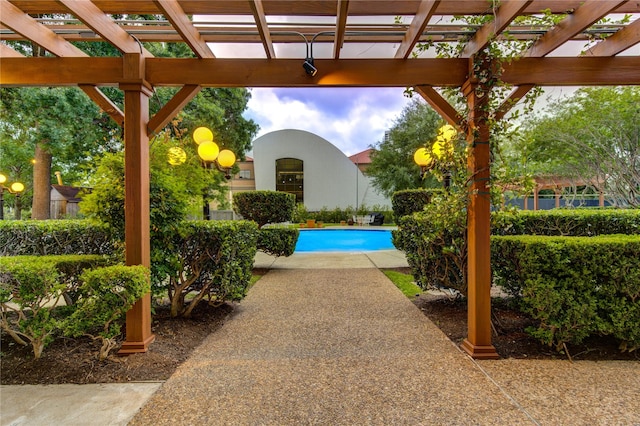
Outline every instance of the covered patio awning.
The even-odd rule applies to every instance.
[[[469,273],[469,334],[462,347],[474,358],[497,357],[490,338],[489,200],[486,192],[490,166],[488,113],[499,119],[534,86],[640,85],[640,2],[633,0],[552,1],[548,0],[428,0],[416,1],[384,0],[214,0],[0,0],[0,86],[78,86],[124,128],[126,167],[126,262],[149,266],[149,137],[160,130],[205,86],[225,87],[412,87],[450,123],[465,129],[470,149],[469,167],[473,175],[468,213]],[[487,111],[487,96],[477,96],[484,85],[477,72],[493,68],[482,55],[489,43],[506,43],[515,39],[529,42],[517,60],[500,62],[500,79],[513,87],[496,112]],[[153,337],[150,327],[150,299],[146,296],[127,316],[127,338],[122,353],[145,352]],[[145,41],[186,43],[193,54],[188,58],[155,58],[144,46]],[[151,118],[147,104],[155,86],[179,86],[176,96]],[[91,57],[72,43],[78,41],[108,43],[116,47],[121,56]],[[467,100],[469,114],[462,115],[437,91],[438,87],[459,87]],[[124,112],[101,91],[100,86],[116,86],[125,92]],[[461,46],[455,55],[439,59],[431,46],[444,43]],[[23,50],[8,42],[30,42],[44,50],[46,55],[34,58],[29,47]],[[302,66],[305,60],[318,70],[312,77]],[[477,16],[473,24],[456,16]]]

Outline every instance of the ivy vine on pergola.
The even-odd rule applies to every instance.
[[[446,0],[403,1],[399,0],[286,0],[0,0],[0,86],[77,86],[124,128],[125,152],[126,264],[149,266],[149,137],[162,129],[203,87],[412,87],[451,124],[466,131],[472,180],[469,190],[468,225],[468,336],[461,347],[474,358],[497,358],[491,342],[490,307],[490,203],[487,187],[490,169],[489,131],[490,127],[486,81],[477,77],[494,71],[493,56],[485,56],[487,45],[514,38],[532,42],[518,60],[501,63],[500,79],[514,88],[491,118],[502,118],[516,102],[535,86],[640,85],[640,55],[628,53],[640,42],[640,19],[635,15],[614,25],[602,18],[640,13],[640,1]],[[151,329],[150,295],[145,296],[127,315],[126,338],[120,353],[145,352],[154,338]],[[143,47],[144,42],[184,42],[193,50],[194,58],[155,58]],[[457,57],[437,58],[411,55],[419,43],[465,43]],[[123,53],[118,57],[90,57],[74,45],[74,41],[105,41]],[[181,87],[174,97],[154,117],[149,117],[149,98],[157,86]],[[435,88],[460,88],[470,112],[461,115]],[[30,41],[48,52],[45,57],[27,57],[10,47],[5,41]],[[124,112],[103,94],[100,86],[116,86],[125,93]],[[521,16],[559,15],[557,22],[547,26],[524,25]],[[585,51],[569,56],[555,56],[572,43],[579,40],[589,44]],[[310,76],[301,65],[315,45],[317,74]],[[489,16],[481,26],[454,21],[453,16]],[[220,45],[240,42],[232,57],[215,57]],[[275,54],[286,47],[300,53],[293,58]],[[157,15],[157,20],[132,20],[131,15]],[[366,60],[355,56],[363,50],[371,50]],[[262,45],[259,55],[249,46]]]

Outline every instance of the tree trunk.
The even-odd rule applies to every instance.
[[[46,149],[46,145],[39,141],[35,148],[35,162],[33,168],[33,192],[32,219],[42,220],[50,218],[50,209],[51,167],[52,157],[50,152]]]

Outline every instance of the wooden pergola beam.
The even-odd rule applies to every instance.
[[[82,90],[106,113],[120,126],[122,127],[124,124],[125,117],[123,112],[103,93],[96,86],[92,85],[80,84],[79,87]]]
[[[433,87],[427,86],[414,86],[414,90],[424,98],[434,110],[440,114],[449,124],[459,128],[464,127],[465,118],[441,95]]]
[[[147,132],[149,136],[156,134],[173,118],[201,91],[202,87],[198,85],[185,85],[172,98],[167,104],[166,104],[151,118],[147,127]]]
[[[414,47],[419,41],[425,28],[441,2],[440,0],[422,0],[414,17],[409,27],[404,36],[402,41],[395,54],[396,59],[400,58],[405,59],[409,57]]]
[[[4,25],[48,51],[59,57],[88,56],[84,52],[53,32],[30,16],[26,14],[7,0],[0,0],[0,22]]]
[[[337,13],[336,22],[336,29],[334,39],[334,48],[333,55],[334,59],[339,59],[342,46],[344,41],[345,35],[345,31],[348,14],[349,0],[338,0],[337,8],[336,15]]]
[[[137,41],[125,31],[116,24],[100,8],[90,1],[64,0],[57,0],[67,9],[67,13],[71,13],[104,39],[113,45],[123,53],[140,53],[147,57],[154,56],[149,52]]]
[[[186,42],[197,56],[201,58],[215,58],[215,56],[191,21],[184,12],[177,0],[154,0],[154,2],[164,15],[171,23],[176,31],[180,34],[181,38]]]
[[[327,16],[335,12],[335,1],[296,1],[286,0],[284,1],[267,1],[266,6],[268,15]],[[415,14],[416,6],[416,0],[406,0],[384,1],[354,1],[349,14],[356,16],[392,16],[411,15]],[[235,0],[179,0],[186,14],[233,15],[252,15],[247,2]],[[137,0],[91,0],[107,14],[159,14],[158,9],[152,2]],[[487,0],[448,0],[442,1],[437,13],[442,14],[469,15],[486,13],[488,6]],[[548,10],[552,13],[561,13],[575,9],[580,6],[583,0],[538,0],[525,10],[525,14],[538,14],[543,10]],[[27,13],[40,14],[65,13],[65,9],[54,0],[11,0]],[[620,7],[616,12],[621,13],[638,13],[638,6],[636,2],[630,1]]]
[[[0,43],[0,57],[5,58],[25,58],[25,56],[19,52],[15,50],[3,43]]]
[[[276,57],[274,48],[265,14],[262,0],[248,0],[254,16],[255,21],[267,58],[271,59]]]
[[[527,7],[531,4],[533,0],[520,0],[518,1],[502,2],[496,13],[494,20],[483,25],[466,44],[464,49],[459,56],[463,58],[469,58],[486,47],[492,38],[503,32],[514,19]]]
[[[613,56],[618,54],[639,43],[640,43],[640,19],[636,19],[636,20],[609,37],[593,46],[584,53],[585,56]]]
[[[529,57],[541,57],[548,54],[563,44],[572,37],[581,32],[626,2],[626,0],[607,1],[601,0],[586,0],[583,4],[552,29],[545,34],[529,49],[525,52],[524,56]]]
[[[200,59],[146,58],[146,80],[155,86],[171,86],[196,85],[222,87],[403,87],[411,86],[458,87],[465,81],[468,70],[467,60],[459,58],[395,60],[391,59],[319,59],[314,62],[319,71],[315,78],[310,78],[301,67],[299,59]],[[515,86],[533,84],[552,86],[640,85],[640,56],[592,57],[576,57],[523,58],[503,65],[504,70],[501,78],[504,82]],[[59,58],[3,57],[0,84],[7,86],[59,86],[83,84],[101,85],[115,85],[122,81],[123,69],[122,58],[110,57]]]

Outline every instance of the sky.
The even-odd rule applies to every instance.
[[[257,137],[273,131],[285,129],[297,129],[311,132],[329,141],[348,156],[364,151],[384,138],[385,131],[390,129],[400,117],[404,108],[412,101],[403,95],[403,88],[255,88],[251,90],[252,96],[244,116],[257,122],[260,127]]]

